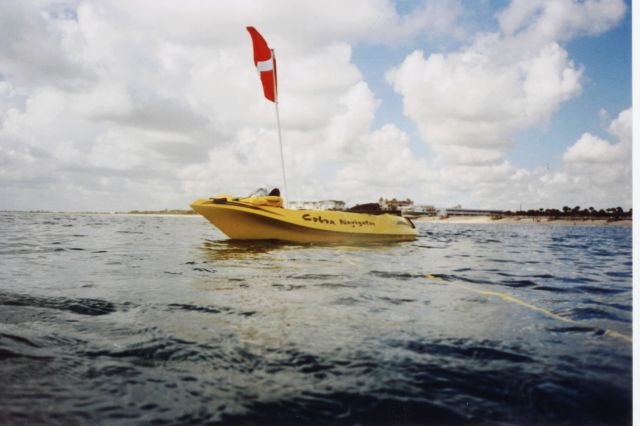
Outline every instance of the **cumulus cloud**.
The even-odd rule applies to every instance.
[[[567,150],[563,157],[564,161],[571,164],[598,164],[617,163],[625,159],[628,154],[626,147],[620,144],[613,145],[602,139],[589,133],[585,133],[576,143]]]
[[[582,34],[595,35],[605,32],[618,22],[626,12],[626,7],[623,1],[599,0],[588,0],[580,2],[572,1],[514,0],[502,11],[498,15],[498,20],[501,30],[510,37],[516,35],[535,40],[542,45],[549,40],[565,41]]]
[[[337,173],[335,183],[331,185],[336,188],[338,194],[345,198],[351,198],[358,202],[363,202],[375,200],[380,196],[393,197],[411,197],[415,191],[414,187],[428,178],[428,166],[424,161],[417,159],[410,149],[409,139],[407,134],[392,124],[387,124],[377,130],[366,135],[357,155],[357,161],[351,161]]]
[[[579,35],[604,33],[626,12],[622,1],[548,2],[512,2],[497,18],[500,32],[475,35],[466,46],[454,52],[426,55],[419,50],[409,55],[387,77],[403,99],[405,111],[438,158],[427,160],[416,155],[410,135],[396,124],[373,127],[381,100],[373,91],[352,59],[353,49],[362,44],[400,46],[445,36],[470,40],[459,20],[464,11],[460,1],[428,0],[403,13],[389,0],[359,0],[347,2],[243,1],[231,3],[190,0],[184,2],[135,0],[126,2],[87,0],[27,0],[18,2],[0,2],[0,140],[0,208],[95,210],[183,207],[192,199],[218,192],[244,193],[261,184],[280,184],[280,163],[273,105],[265,101],[251,59],[251,45],[244,26],[255,24],[277,51],[281,96],[280,113],[291,196],[299,199],[340,198],[356,203],[384,196],[427,197],[444,205],[455,198],[479,204],[481,200],[512,200],[510,186],[526,193],[534,182],[572,182],[577,177],[570,165],[585,161],[585,152],[596,148],[615,158],[616,145],[595,136],[585,136],[566,157],[566,169],[552,177],[542,172],[517,170],[506,158],[515,132],[548,122],[563,102],[580,94],[583,69],[574,63],[561,43]],[[625,132],[622,118],[609,128],[616,139]]]
[[[630,207],[632,203],[632,109],[623,111],[605,127],[610,138],[600,137],[587,132],[583,134],[563,152],[560,165],[554,170],[539,168],[531,170],[515,167],[506,160],[499,163],[479,165],[451,164],[430,175],[432,185],[427,188],[435,200],[451,205],[453,200],[464,205],[484,208],[525,209],[572,207],[578,205],[585,207],[606,208],[614,206]]]
[[[485,187],[485,193],[474,186],[470,193],[487,204],[496,207],[516,209],[522,205],[527,208],[575,206],[603,208],[621,205],[628,209],[632,202],[632,164],[631,160],[632,120],[632,109],[621,111],[618,117],[611,121],[607,129],[611,137],[611,141],[585,132],[575,143],[568,147],[562,156],[562,162],[556,171],[543,168],[532,170],[516,169],[510,166],[502,168],[503,174],[494,174],[499,181]]]
[[[564,102],[576,97],[582,93],[583,68],[572,60],[563,43],[578,36],[601,34],[616,25],[627,11],[623,0],[553,1],[533,1],[515,0],[497,15],[499,30],[491,33],[479,33],[466,45],[455,51],[427,55],[421,50],[416,50],[407,56],[402,63],[387,73],[387,80],[402,98],[405,115],[415,123],[423,140],[436,155],[435,163],[441,171],[437,174],[440,184],[454,194],[448,200],[459,197],[472,204],[490,207],[519,204],[525,193],[528,200],[543,203],[555,203],[558,195],[549,187],[563,183],[562,188],[574,190],[581,185],[596,185],[596,179],[590,180],[579,174],[577,164],[591,161],[601,166],[620,162],[628,154],[624,144],[614,145],[587,133],[565,154],[563,172],[551,177],[543,170],[517,170],[507,160],[517,133],[534,126],[546,126]],[[606,177],[603,172],[600,181],[611,183],[621,176],[611,171]],[[603,193],[599,200],[612,199]],[[617,129],[621,124],[611,125]]]
[[[395,12],[379,16],[378,21],[383,20],[380,25],[384,28],[393,28],[397,29],[391,32],[371,31],[373,40],[379,40],[388,43],[411,39],[422,33],[431,39],[444,35],[458,39],[462,39],[466,34],[465,30],[458,24],[458,20],[463,13],[463,6],[459,0],[436,0],[424,2],[409,14],[399,17]]]
[[[397,92],[403,96],[405,113],[416,122],[425,140],[447,159],[457,163],[488,162],[500,161],[512,144],[510,136],[516,131],[548,120],[562,102],[580,93],[581,89],[580,80],[581,71],[569,60],[566,52],[557,44],[551,43],[538,51],[536,56],[520,58],[518,62],[510,64],[492,63],[491,58],[481,53],[467,51],[457,54],[443,55],[435,54],[426,59],[422,52],[416,51],[407,58],[400,67],[390,73],[389,78]]]
[[[599,195],[600,198],[614,202],[617,198],[629,206],[631,202],[631,188],[632,166],[631,158],[632,150],[632,112],[631,108],[620,113],[610,124],[608,130],[616,141],[612,142],[598,137],[589,133],[584,133],[575,144],[569,147],[563,156],[565,172],[575,180],[575,191],[585,188]]]
[[[512,136],[516,131],[548,122],[562,103],[582,93],[582,69],[573,62],[558,41],[575,35],[595,22],[599,31],[603,31],[619,20],[624,12],[624,2],[612,2],[614,11],[603,15],[601,4],[564,2],[573,6],[559,12],[547,2],[515,2],[499,16],[504,32],[478,35],[471,45],[449,54],[434,53],[427,57],[419,50],[414,51],[397,67],[391,70],[387,76],[395,91],[402,96],[405,114],[416,123],[424,140],[448,161],[464,164],[500,162],[512,146]],[[572,18],[568,13],[575,13],[583,18],[572,21],[569,30],[565,21]]]
[[[279,160],[273,106],[263,99],[251,58],[251,45],[244,26],[255,24],[277,50],[279,61],[282,127],[289,175],[301,197],[318,198],[320,184],[334,179],[336,171],[358,160],[370,142],[371,127],[379,102],[351,60],[352,46],[358,43],[403,43],[421,35],[442,35],[454,27],[461,10],[460,3],[431,0],[402,15],[389,0],[359,0],[351,2],[243,1],[232,4],[192,0],[185,2],[158,1],[150,5],[145,1],[118,2],[86,0],[53,1],[29,0],[18,2],[0,2],[0,113],[0,175],[2,207],[68,209],[157,208],[184,205],[193,198],[219,191],[244,192],[264,182],[279,183]],[[438,18],[439,26],[426,26],[425,13]]]

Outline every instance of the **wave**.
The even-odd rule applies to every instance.
[[[120,308],[115,304],[111,302],[99,299],[79,298],[51,297],[47,297],[5,292],[0,292],[0,305],[11,306],[18,306],[53,309],[71,312],[76,314],[93,316],[106,315],[115,312]]]

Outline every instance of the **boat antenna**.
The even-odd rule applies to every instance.
[[[274,101],[276,117],[278,133],[278,138],[279,142],[281,163],[282,170],[282,174],[284,186],[284,204],[286,208],[288,201],[288,193],[283,150],[282,138],[280,121],[279,112],[279,104],[278,89],[276,77],[276,66],[275,53],[274,49],[270,49],[271,53],[272,60],[274,65],[273,80],[274,86]]]

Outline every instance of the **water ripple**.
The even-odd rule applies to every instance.
[[[108,301],[96,299],[76,299],[60,297],[42,297],[11,293],[4,292],[0,292],[0,305],[11,306],[20,306],[53,309],[72,312],[77,314],[94,316],[99,315],[106,315],[115,312],[117,309],[116,305]]]
[[[229,241],[200,217],[147,217],[120,215],[24,214],[0,212],[0,377],[0,424],[483,424],[631,424],[632,348],[626,336],[632,333],[631,229],[563,226],[417,224],[419,238],[414,242],[356,247]]]

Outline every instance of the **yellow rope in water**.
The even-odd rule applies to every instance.
[[[429,279],[435,280],[475,293],[488,296],[496,296],[506,301],[512,302],[528,308],[542,313],[547,316],[555,319],[561,321],[574,324],[578,324],[584,327],[584,324],[580,322],[554,313],[546,309],[536,306],[517,298],[501,292],[481,290],[470,287],[459,283],[444,280],[430,274],[424,276]],[[612,330],[606,329],[604,330],[596,327],[586,326],[596,331],[602,331],[604,335],[619,338],[631,343],[632,341],[632,337]]]

